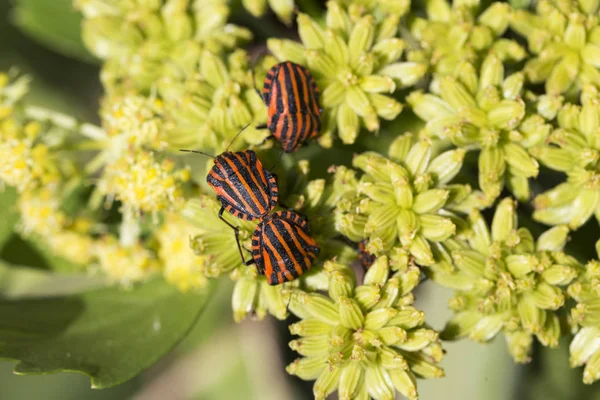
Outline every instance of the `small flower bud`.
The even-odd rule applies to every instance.
[[[434,158],[427,169],[427,172],[433,174],[438,184],[448,184],[457,175],[462,167],[466,152],[463,148],[454,150],[447,151]]]
[[[323,400],[336,389],[337,385],[339,381],[341,370],[340,368],[325,368],[314,383],[313,390],[314,399]]]
[[[385,345],[389,346],[394,345],[398,347],[401,344],[405,343],[407,339],[407,332],[403,329],[397,326],[388,326],[390,327],[385,327],[378,330],[377,329],[377,333]]]
[[[338,300],[339,320],[341,325],[354,330],[358,329],[363,326],[364,316],[358,305],[355,300],[349,298],[344,296],[340,296]]]
[[[502,329],[505,323],[505,316],[500,314],[498,315],[493,315],[484,317],[474,326],[469,335],[470,339],[480,342],[486,342],[494,338],[497,333]]]
[[[411,400],[415,400],[418,398],[417,391],[417,384],[416,379],[414,375],[411,371],[399,369],[393,369],[388,372],[390,378],[395,388],[399,392],[404,396]]]
[[[305,50],[303,46],[299,43],[295,41],[289,40],[285,40],[273,38],[269,38],[267,41],[267,46],[271,52],[277,59],[284,60],[288,60],[302,65],[306,63]]]
[[[514,201],[510,198],[506,198],[499,203],[496,209],[491,228],[491,232],[493,241],[500,242],[505,241],[509,235],[517,227],[517,219]]]
[[[316,380],[326,367],[327,357],[305,357],[303,358],[299,358],[297,359],[286,367],[286,370],[289,374],[297,376],[304,380]]]
[[[299,12],[297,19],[298,27],[298,31],[301,39],[305,47],[309,49],[320,49],[324,47],[325,39],[324,41],[325,34],[319,25],[307,15]]]
[[[526,363],[531,360],[530,356],[532,345],[533,340],[531,335],[526,332],[518,330],[520,331],[508,332],[505,333],[509,351],[515,361],[519,363]]]
[[[434,95],[428,94],[424,94],[420,91],[414,91],[407,97],[407,101],[411,106],[416,115],[425,121],[429,121],[441,118],[453,116],[455,112],[448,103]]]
[[[435,330],[420,328],[422,329],[411,330],[407,336],[406,341],[399,343],[395,344],[395,346],[406,351],[415,352],[424,348],[431,343],[438,340],[438,334]]]
[[[379,256],[375,261],[368,270],[365,275],[364,280],[364,285],[374,285],[372,284],[384,285],[388,279],[389,273],[389,269],[388,260],[386,256]]]
[[[340,377],[339,387],[338,391],[339,393],[340,399],[351,399],[356,398],[355,393],[361,379],[363,370],[358,362],[351,361],[343,368]]]
[[[397,310],[393,308],[382,308],[369,312],[366,316],[364,325],[365,329],[374,330],[378,330],[384,326],[393,318],[398,314]]]
[[[420,232],[425,238],[431,241],[442,241],[454,235],[456,231],[456,227],[450,219],[438,215],[428,214],[420,215]]]
[[[435,262],[430,246],[426,239],[421,235],[417,234],[413,239],[409,246],[409,250],[412,256],[414,257],[417,264],[425,266],[429,266]]]
[[[427,71],[427,66],[425,63],[408,61],[406,62],[399,62],[385,66],[379,73],[393,78],[402,87],[409,87],[419,82],[425,75]]]
[[[323,356],[329,354],[329,337],[325,335],[320,336],[311,336],[303,338],[304,339],[294,340],[289,343],[289,347],[300,354],[306,356],[314,357]]]
[[[373,43],[375,32],[375,22],[373,16],[367,15],[359,20],[354,26],[350,34],[348,42],[349,53],[351,61],[357,60],[363,54],[370,49]]]
[[[414,137],[411,133],[405,133],[397,137],[392,143],[388,152],[388,156],[395,162],[403,162],[408,154],[411,148]]]
[[[375,398],[390,400],[394,398],[394,392],[393,388],[389,386],[385,379],[383,374],[382,367],[376,364],[366,367],[365,382],[367,389],[371,397],[377,397]]]

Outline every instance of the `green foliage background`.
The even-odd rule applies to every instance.
[[[270,322],[259,333],[268,337],[260,339],[274,351],[284,355],[285,360],[274,357],[264,369],[265,379],[281,380],[280,387],[270,392],[258,389],[255,360],[240,339],[245,331],[256,336],[257,324],[247,321],[236,328],[241,335],[221,335],[233,326],[229,302],[232,287],[225,283],[214,289],[213,300],[204,308],[206,294],[181,294],[162,282],[151,282],[122,297],[117,289],[90,290],[100,285],[92,279],[75,275],[55,276],[47,271],[69,271],[73,268],[66,262],[48,253],[41,245],[13,234],[12,226],[16,222],[13,191],[6,190],[0,200],[0,258],[0,357],[28,359],[22,357],[23,348],[32,351],[32,366],[23,361],[15,366],[18,373],[42,373],[76,369],[86,370],[86,364],[114,366],[105,370],[90,370],[93,386],[111,387],[131,378],[152,365],[154,361],[175,346],[165,359],[149,371],[120,386],[102,391],[90,390],[88,378],[72,374],[57,374],[45,376],[16,376],[11,374],[13,361],[0,362],[0,399],[109,399],[130,398],[136,393],[148,394],[159,377],[172,385],[189,384],[186,380],[204,382],[199,375],[217,364],[223,374],[205,385],[190,389],[187,393],[198,399],[276,398],[283,393],[299,399],[312,397],[310,385],[280,373],[293,356],[286,346],[289,336],[285,323]],[[71,114],[82,120],[96,121],[100,91],[97,61],[83,48],[79,33],[80,16],[71,9],[71,0],[20,0],[10,4],[4,1],[0,6],[0,71],[15,66],[34,77],[31,95],[34,103]],[[600,399],[600,384],[585,386],[581,383],[581,372],[568,367],[568,342],[561,342],[560,348],[553,350],[537,347],[531,364],[516,367],[508,354],[501,339],[497,337],[488,347],[468,341],[445,344],[448,353],[443,363],[448,375],[445,379],[419,382],[420,398],[495,399]],[[426,284],[416,290],[419,306],[427,312],[429,322],[440,330],[449,316],[443,292]],[[585,260],[593,257],[589,237],[600,237],[597,224],[589,224],[574,234],[569,249]],[[78,357],[65,364],[65,341],[80,345]],[[390,139],[384,136],[374,143],[360,143],[371,148],[387,148]],[[147,339],[136,328],[146,331],[148,326],[163,333]],[[404,113],[399,122],[405,131],[414,119]],[[244,24],[246,15],[238,7],[233,21]],[[272,35],[261,24],[251,27],[259,35]],[[206,350],[216,344],[225,350],[217,357]],[[127,351],[134,355],[130,363],[115,358]],[[179,336],[193,326],[192,332],[183,343],[178,344]],[[271,21],[275,29],[286,32],[283,26]],[[532,230],[542,231],[539,225],[530,222]],[[31,298],[32,293],[52,298]],[[110,332],[105,337],[100,334],[105,328]],[[177,309],[177,318],[168,318]],[[94,330],[87,337],[85,329]],[[345,156],[351,158],[351,147]],[[14,268],[15,262],[25,268]],[[95,306],[100,299],[103,307]],[[318,8],[318,3],[306,2]],[[23,313],[30,306],[31,312]]]

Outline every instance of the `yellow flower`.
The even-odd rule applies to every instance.
[[[162,114],[163,104],[159,99],[152,97],[147,97],[136,95],[127,95],[125,96],[113,96],[108,98],[104,105],[102,115],[103,123],[107,133],[112,138],[121,137],[120,143],[123,150],[130,146],[137,148],[144,147],[158,150],[162,150],[166,148],[167,144],[164,137],[164,130],[162,126]]]
[[[136,153],[124,155],[114,163],[107,166],[103,176],[98,185],[101,193],[114,198],[122,202],[126,210],[137,213],[142,212],[156,213],[165,210],[171,210],[177,208],[183,200],[181,184],[189,179],[189,169],[183,169],[175,170],[173,162],[167,159],[159,162],[155,157],[154,153],[141,151]]]
[[[140,243],[136,243],[130,246],[122,246],[117,239],[111,236],[108,236],[103,239],[96,242],[94,248],[94,253],[97,258],[100,270],[105,273],[110,280],[128,286],[136,282],[141,281],[149,277],[154,271],[158,270],[159,265],[153,254]]]
[[[193,289],[205,286],[208,281],[206,277],[202,272],[207,262],[207,258],[202,256],[195,255],[189,244],[190,237],[198,233],[198,229],[177,214],[172,214],[167,215],[165,222],[158,231],[156,236],[160,246],[158,251],[158,255],[163,267],[163,275],[168,282],[174,285],[180,290],[185,292]]]
[[[92,262],[93,258],[94,241],[90,236],[68,230],[57,232],[47,237],[48,242],[47,243],[55,254],[66,259],[67,260],[86,267]]]
[[[21,216],[20,227],[24,234],[37,234],[43,237],[48,237],[58,232],[64,224],[66,217],[60,209],[60,203],[58,197],[54,191],[48,188],[44,188],[39,190],[25,192],[21,194],[17,204]]]

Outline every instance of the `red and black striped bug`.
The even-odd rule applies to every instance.
[[[219,214],[221,218],[224,210],[241,219],[252,220],[263,218],[274,208],[278,200],[278,189],[275,176],[264,167],[254,151],[247,150],[239,152],[225,152],[215,158],[213,166],[207,177],[207,182],[217,194],[217,199],[223,204]]]
[[[366,248],[366,242],[365,240],[358,242],[358,257],[359,261],[365,270],[369,269],[375,261],[376,260],[376,256],[375,256],[369,252]]]
[[[255,262],[260,275],[265,275],[270,285],[276,285],[293,280],[301,275],[311,267],[312,263],[319,253],[320,248],[311,236],[307,222],[296,213],[292,211],[278,211],[264,218],[254,231],[252,238],[252,254],[253,258],[249,263]]]
[[[306,140],[317,136],[321,126],[320,115],[322,110],[319,106],[319,90],[310,72],[304,67],[289,61],[274,65],[265,76],[261,97],[268,108],[267,126],[273,137],[279,140],[285,152],[292,152],[298,149]]]

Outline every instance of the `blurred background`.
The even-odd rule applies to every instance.
[[[232,286],[223,279],[216,288],[214,297],[187,338],[165,358],[140,376],[115,388],[103,390],[91,390],[88,377],[65,373],[43,376],[17,376],[12,373],[13,362],[0,360],[0,400],[45,399],[49,400],[92,399],[312,399],[312,385],[287,375],[284,367],[296,357],[287,345],[290,339],[286,324],[268,318],[261,323],[249,320],[239,324],[234,324],[230,307]],[[85,50],[79,38],[79,16],[71,10],[71,0],[0,0],[0,71],[15,68],[33,78],[30,102],[70,114],[84,121],[99,123],[97,112],[102,90],[98,77],[99,65]],[[553,351],[536,347],[532,363],[524,366],[515,366],[506,350],[501,334],[493,342],[485,346],[465,341],[446,344],[447,355],[443,362],[447,375],[444,379],[418,382],[421,399],[499,400],[504,399],[521,399],[600,400],[600,383],[590,386],[581,384],[581,371],[568,368],[568,341]],[[424,309],[432,326],[441,330],[449,315],[445,305],[450,293],[426,283],[416,291],[417,307]],[[0,258],[9,261],[19,253],[19,263],[23,264],[22,254],[28,254],[26,265],[36,268],[45,268],[44,257],[18,236],[14,236],[0,251]],[[246,17],[241,13],[233,16],[236,23],[249,26],[260,38],[268,33],[263,24]],[[284,27],[280,25],[270,34],[285,35]],[[581,235],[591,234],[583,229]]]

